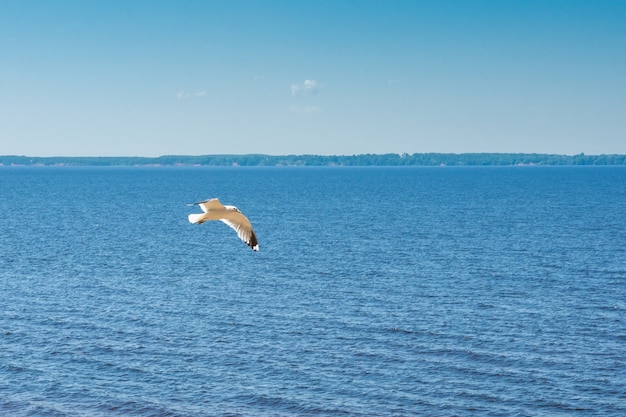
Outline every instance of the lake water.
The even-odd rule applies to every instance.
[[[75,168],[0,167],[0,416],[34,416],[609,416],[626,415],[626,167],[344,168]],[[261,248],[254,253],[222,222],[189,225],[186,215],[199,210],[186,204],[212,197],[239,207],[253,223]]]

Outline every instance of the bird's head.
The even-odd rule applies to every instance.
[[[227,210],[232,211],[234,211],[238,213],[242,213],[237,207],[233,206],[225,205],[227,206],[224,206]]]

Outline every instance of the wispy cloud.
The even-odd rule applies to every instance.
[[[206,95],[206,91],[200,91],[189,93],[185,92],[184,90],[180,90],[176,96],[179,100],[183,99],[196,98],[200,98]]]
[[[294,96],[316,92],[319,88],[320,84],[315,80],[306,80],[302,83],[294,84],[291,85],[291,94]]]

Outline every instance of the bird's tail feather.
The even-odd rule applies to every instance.
[[[188,217],[189,222],[195,224],[199,224],[203,222],[204,220],[203,221],[204,214],[190,214]]]

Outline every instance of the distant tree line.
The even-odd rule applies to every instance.
[[[626,155],[615,154],[603,155],[587,155],[583,154],[573,155],[506,153],[418,153],[404,154],[366,154],[337,156],[315,155],[289,155],[281,156],[257,154],[235,155],[176,156],[172,155],[156,157],[40,157],[18,156],[0,156],[0,165],[7,166],[16,165],[25,166],[502,166],[525,165],[626,165]]]

